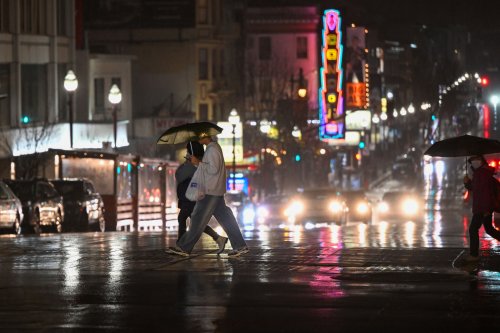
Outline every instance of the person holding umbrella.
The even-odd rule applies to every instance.
[[[191,141],[187,143],[187,154],[185,158],[186,161],[177,168],[175,175],[177,191],[179,212],[178,217],[178,240],[183,236],[187,229],[187,220],[191,215],[194,209],[196,202],[189,201],[186,197],[186,191],[193,176],[196,170],[196,166],[191,161],[194,156],[195,159],[202,160],[204,153],[204,148],[198,141]],[[204,230],[205,233],[212,237],[219,247],[218,253],[222,253],[228,240],[228,238],[218,235],[217,232],[207,225]]]
[[[224,198],[226,191],[226,174],[225,163],[221,147],[212,137],[209,133],[203,133],[199,135],[199,143],[206,145],[206,150],[202,160],[192,156],[192,163],[198,166],[198,172],[202,173],[205,185],[205,195],[202,200],[197,201],[191,217],[191,224],[190,228],[177,242],[175,247],[171,247],[166,251],[169,253],[182,256],[188,256],[201,236],[211,217],[214,216],[227,234],[231,243],[233,250],[227,254],[230,257],[238,257],[248,252],[249,250],[244,240],[236,220],[231,210],[226,204]]]
[[[487,162],[482,155],[477,155],[469,158],[468,161],[473,172],[472,179],[465,175],[463,181],[466,188],[472,192],[472,219],[469,228],[469,232],[470,254],[464,257],[464,260],[468,262],[477,262],[479,259],[479,229],[484,226],[486,233],[500,242],[500,232],[493,227],[492,214],[494,210],[494,183],[495,179],[493,177],[494,169],[488,166]]]

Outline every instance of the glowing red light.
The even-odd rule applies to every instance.
[[[482,77],[481,80],[481,85],[483,86],[487,86],[489,84],[489,80],[488,77]]]
[[[489,162],[489,166],[490,166],[494,168],[496,168],[497,164],[497,162],[495,161],[491,161]]]

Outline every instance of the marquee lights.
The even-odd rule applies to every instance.
[[[322,49],[322,66],[320,70],[319,109],[320,129],[319,133],[320,139],[343,139],[345,136],[345,124],[344,103],[342,91],[342,62],[343,46],[341,42],[341,18],[338,10],[325,10],[323,18]]]

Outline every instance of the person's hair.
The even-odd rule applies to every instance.
[[[188,154],[192,155],[199,159],[202,159],[204,154],[204,149],[202,144],[201,144],[197,141],[192,141],[188,142],[186,147]]]
[[[469,164],[472,160],[476,160],[478,159],[482,161],[484,165],[485,164],[488,164],[487,161],[483,155],[473,155],[475,156],[471,156],[468,160]]]

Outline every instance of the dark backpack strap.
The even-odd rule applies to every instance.
[[[186,192],[189,186],[189,184],[192,178],[188,178],[186,179],[177,185],[177,194],[178,200],[183,201],[189,201],[186,197]]]

